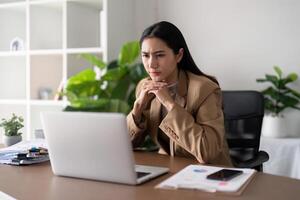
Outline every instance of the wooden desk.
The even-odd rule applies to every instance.
[[[41,200],[54,199],[73,199],[102,199],[143,200],[170,199],[174,200],[178,199],[182,200],[197,199],[214,199],[225,200],[230,199],[237,200],[241,199],[246,200],[291,199],[298,199],[300,195],[300,182],[299,180],[282,177],[260,173],[258,173],[254,179],[248,186],[241,196],[238,197],[190,190],[170,190],[154,189],[155,185],[162,181],[187,165],[196,163],[195,161],[184,158],[172,158],[168,156],[158,155],[155,153],[135,153],[136,162],[139,164],[158,165],[170,168],[170,173],[146,183],[138,186],[132,186],[79,179],[54,176],[49,163],[20,167],[16,166],[0,165],[0,190],[20,200],[27,200],[37,199]]]

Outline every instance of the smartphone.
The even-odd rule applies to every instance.
[[[226,181],[230,180],[239,175],[243,173],[243,171],[239,170],[226,169],[222,169],[218,171],[211,174],[207,175],[207,179],[218,180],[222,181]]]

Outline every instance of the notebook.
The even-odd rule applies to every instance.
[[[49,153],[52,171],[56,175],[89,179],[134,185],[139,184],[158,176],[168,172],[168,168],[153,166],[135,165],[131,142],[129,137],[125,115],[120,113],[99,113],[77,112],[64,112],[47,112],[41,113],[41,118]]]
[[[245,168],[226,168],[213,166],[197,165],[188,165],[188,166],[162,182],[156,186],[156,188],[169,189],[192,189],[205,191],[210,192],[215,192],[236,195],[240,195],[248,184],[253,178],[257,170]],[[228,169],[239,170],[243,173],[230,180],[226,181],[220,180],[214,180],[206,178],[211,174],[222,169]]]

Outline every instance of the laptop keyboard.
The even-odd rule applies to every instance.
[[[151,173],[143,172],[136,172],[137,176],[137,178],[140,178],[145,176]]]

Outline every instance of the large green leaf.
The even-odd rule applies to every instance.
[[[101,69],[104,69],[106,67],[106,63],[100,59],[96,56],[92,54],[81,54],[81,56],[95,66],[96,66]]]
[[[68,80],[66,88],[67,94],[71,95],[69,94],[75,95],[79,97],[83,97],[92,96],[96,95],[100,93],[100,87],[101,81],[97,80],[96,79],[96,74],[93,70],[89,69],[86,69],[75,75]]]
[[[263,94],[267,96],[274,96],[278,95],[278,93],[276,89],[270,86],[271,87],[269,87],[261,92],[263,93]]]
[[[295,90],[292,89],[288,87],[286,87],[286,89],[288,92],[289,93],[295,96],[296,97],[300,98],[300,93]]]
[[[139,80],[146,76],[145,71],[141,63],[133,64],[139,54],[140,49],[138,40],[124,44],[121,50],[118,60],[116,59],[108,63],[108,64],[104,62],[96,56],[92,54],[82,54],[81,56],[94,66],[96,65],[101,69],[102,75],[100,79],[92,69],[85,70],[75,75],[68,80],[66,88],[62,95],[68,96],[67,97],[70,102],[70,106],[65,109],[71,111],[85,111],[108,112],[119,112],[128,113],[133,101],[131,96]]]
[[[282,71],[279,66],[274,66],[274,69],[280,79],[282,76]]]
[[[84,111],[84,109],[97,109],[97,110],[101,109],[105,109],[105,106],[106,108],[109,102],[109,99],[97,99],[97,100],[89,98],[81,98],[76,100],[75,100],[71,102],[71,107],[75,108],[75,109]]]
[[[87,81],[78,83],[68,84],[66,90],[67,92],[71,92],[75,95],[79,97],[85,97],[97,95],[101,92],[101,90],[99,86],[100,85],[99,82],[101,81],[97,81],[98,80],[94,81]]]
[[[265,76],[267,81],[271,82],[275,87],[278,87],[278,79],[279,81],[278,77],[277,77],[273,75],[266,74]]]
[[[299,102],[299,100],[293,97],[285,95],[280,95],[279,97],[279,101],[286,107],[291,107],[297,105]]]
[[[71,105],[65,108],[65,111],[83,111],[102,112],[120,112],[126,114],[128,114],[129,110],[129,108],[128,104],[124,101],[117,99],[102,99],[94,100],[86,99],[83,99],[75,101]]]
[[[130,110],[130,108],[127,102],[123,101],[124,100],[114,99],[110,99],[109,106],[109,107],[108,111],[113,112],[120,112],[126,114],[128,114]]]
[[[98,100],[90,99],[83,99],[82,97],[82,99],[74,101],[73,101],[71,105],[65,108],[65,111],[79,111],[98,112],[118,112],[126,114],[128,114],[130,109],[127,103],[124,101],[117,99],[96,99]]]
[[[266,97],[264,99],[265,109],[273,113],[277,112],[276,111],[275,104],[270,98]]]
[[[111,97],[115,99],[125,100],[126,101],[127,99],[128,91],[131,84],[130,79],[130,77],[128,76],[125,77],[119,80],[112,92],[112,96]]]
[[[96,76],[96,73],[91,69],[86,69],[82,71],[69,78],[68,83],[69,84],[76,84],[87,81],[95,80]]]
[[[268,82],[268,80],[267,79],[263,79],[259,78],[260,79],[256,79],[256,82]]]
[[[285,79],[279,79],[277,83],[277,88],[281,90],[285,89],[286,85],[285,87],[286,84],[284,80]]]
[[[287,80],[288,78],[289,82],[293,82],[297,80],[298,79],[298,75],[295,73],[290,73],[287,77]]]
[[[140,63],[133,65],[130,71],[129,75],[132,81],[136,84],[142,79],[146,77],[147,75],[148,77],[148,75],[144,68],[143,64]]]
[[[107,70],[114,69],[114,68],[118,68],[119,67],[118,60],[114,60],[110,62],[107,66]]]
[[[108,70],[107,71],[102,77],[103,80],[110,81],[114,81],[119,80],[129,72],[129,71],[128,67],[124,66],[119,66],[121,67],[115,68]]]
[[[129,42],[124,45],[123,46],[119,55],[118,62],[120,65],[124,65],[133,63],[139,55],[140,49],[139,42],[137,41],[131,41],[133,42]]]

